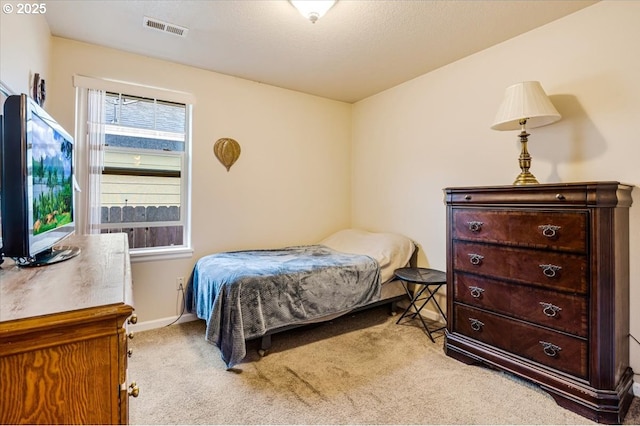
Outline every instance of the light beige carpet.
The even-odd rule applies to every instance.
[[[440,334],[433,344],[415,321],[401,326],[381,307],[351,315],[327,323],[274,336],[272,350],[264,359],[257,355],[257,344],[250,345],[248,357],[232,371],[227,371],[216,348],[204,340],[205,324],[199,321],[138,333],[131,343],[134,353],[129,362],[129,377],[140,386],[140,397],[130,399],[130,420],[132,424],[590,424],[589,420],[558,406],[552,398],[535,386],[506,374],[476,366],[468,366],[446,356],[442,350],[443,338]],[[640,423],[640,402],[636,397],[624,423],[635,424]]]

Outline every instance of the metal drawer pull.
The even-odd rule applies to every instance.
[[[540,264],[539,267],[543,269],[543,273],[546,277],[551,278],[555,277],[557,272],[558,271],[562,269],[562,267],[560,266],[549,264]]]
[[[543,350],[546,355],[550,357],[555,357],[559,354],[557,353],[562,350],[562,348],[549,342],[541,341],[538,342],[543,346]]]
[[[548,224],[549,225],[541,225],[537,227],[542,231],[542,235],[548,238],[552,238],[556,236],[557,232],[557,231],[561,229],[561,226],[552,225]]]
[[[554,317],[556,316],[558,312],[562,310],[563,309],[559,307],[550,303],[544,302],[539,302],[541,306],[542,305],[544,314],[549,317]]]
[[[558,200],[565,200],[565,196],[559,193],[557,194],[556,194],[555,198]]]
[[[483,224],[483,222],[477,221],[468,221],[467,224],[470,231],[476,233],[481,231],[481,228]]]
[[[477,319],[473,318],[469,318],[469,320],[471,324],[471,328],[475,331],[480,331],[485,324]]]
[[[478,265],[482,263],[482,261],[484,258],[484,256],[477,254],[473,253],[469,253],[468,255],[469,257],[470,263],[474,265]]]
[[[136,382],[131,382],[131,383],[128,388],[128,395],[133,396],[131,397],[137,398],[139,395],[139,387],[138,387]]]
[[[473,298],[480,298],[482,294],[485,290],[482,288],[475,286],[470,286],[468,287]]]

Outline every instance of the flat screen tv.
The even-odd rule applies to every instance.
[[[73,179],[74,165],[74,140],[51,116],[26,94],[8,96],[3,106],[1,149],[0,198],[2,233],[2,256],[13,258],[18,266],[39,266],[66,260],[80,253],[77,247],[63,245],[63,239],[75,232]]]

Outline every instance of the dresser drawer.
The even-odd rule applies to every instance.
[[[537,250],[454,241],[453,246],[453,262],[454,270],[536,285],[552,289],[585,294],[587,290],[588,264],[586,256],[557,252],[548,252]]]
[[[561,209],[563,205],[587,205],[589,197],[589,189],[585,186],[562,185],[543,185],[512,187],[496,187],[492,188],[486,187],[454,188],[446,188],[447,196],[446,200],[448,204],[490,204],[509,205],[514,204],[523,205],[529,203],[551,205]]]
[[[507,283],[477,276],[460,273],[454,277],[454,297],[455,301],[504,314],[569,333],[588,338],[588,305],[587,300],[584,296],[574,295],[522,285]]]
[[[583,378],[587,378],[588,370],[588,346],[586,340],[571,336],[491,313],[458,304],[454,304],[454,331],[482,342],[513,353],[517,355],[555,369]]]
[[[453,238],[472,241],[481,241],[584,253],[586,252],[588,213],[584,211],[578,212],[522,211],[500,210],[466,209],[453,209]]]

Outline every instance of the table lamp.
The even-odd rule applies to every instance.
[[[538,81],[526,81],[507,87],[505,94],[491,129],[498,130],[514,130],[521,129],[519,136],[522,148],[519,160],[521,172],[512,185],[519,185],[538,184],[537,178],[529,171],[531,164],[531,156],[527,150],[528,134],[525,127],[533,128],[544,126],[558,121],[561,117],[549,99]]]

